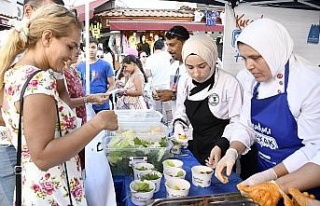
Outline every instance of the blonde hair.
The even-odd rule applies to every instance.
[[[82,29],[82,24],[73,13],[63,6],[54,4],[52,4],[43,6],[36,10],[32,16],[29,21],[25,21],[24,29],[18,29],[15,27],[11,29],[7,40],[3,46],[0,50],[0,91],[3,87],[4,73],[8,70],[16,57],[27,49],[35,47],[36,44],[41,38],[43,31],[48,30],[52,31],[54,37],[57,38],[66,37],[70,35],[70,27],[74,26],[77,28]],[[25,32],[26,39],[22,37],[21,32]]]

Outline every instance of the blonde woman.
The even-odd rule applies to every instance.
[[[114,130],[118,127],[116,115],[112,112],[105,111],[100,113],[81,127],[77,129],[76,115],[72,110],[59,96],[57,89],[57,82],[54,76],[54,72],[62,73],[65,64],[78,50],[82,26],[78,19],[65,7],[57,5],[47,5],[38,9],[29,20],[16,25],[10,32],[10,36],[1,51],[0,62],[0,88],[4,93],[2,112],[10,140],[17,148],[19,117],[21,109],[19,100],[22,87],[30,75],[39,70],[42,70],[35,75],[27,86],[24,95],[24,109],[22,113],[22,153],[21,158],[22,174],[22,205],[87,205],[79,161],[78,154],[99,132],[105,129]],[[16,56],[24,51],[23,57],[15,65],[11,66]]]

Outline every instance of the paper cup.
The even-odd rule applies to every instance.
[[[167,193],[167,198],[173,198],[184,197],[188,196],[190,187],[190,183],[186,180],[182,179],[171,179],[167,181],[166,181],[165,185]]]
[[[139,176],[139,179],[142,180],[146,180],[150,181],[154,183],[156,188],[155,189],[154,193],[158,192],[160,189],[161,180],[163,175],[158,171],[151,171],[151,172],[147,174],[143,174]],[[156,179],[153,178],[156,176],[158,176],[158,178]]]
[[[132,203],[139,206],[152,204],[151,203],[153,202],[153,196],[155,188],[155,186],[153,182],[145,180],[146,181],[136,180],[135,180],[130,183],[131,199]],[[149,185],[149,188],[151,188],[151,190],[147,192],[142,192],[137,190],[137,188],[136,188],[138,184],[142,184],[145,183]]]
[[[143,163],[138,163],[133,165],[134,180],[140,179],[139,178],[141,175],[150,173],[153,169],[154,171],[154,165],[150,163],[149,163],[141,162]]]
[[[185,179],[186,173],[187,172],[183,169],[181,168],[169,167],[163,172],[165,180],[174,179]]]
[[[213,173],[213,169],[209,167],[200,165],[199,165],[191,168],[192,176],[192,184],[196,186],[203,187],[207,187],[211,185],[211,180]]]
[[[175,167],[178,168],[182,168],[183,164],[183,161],[176,159],[166,159],[168,160],[165,160],[161,163],[163,164],[163,168],[164,172],[167,168]]]

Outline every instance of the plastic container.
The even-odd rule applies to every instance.
[[[136,180],[135,180],[130,183],[131,199],[132,203],[133,203],[136,205],[141,206],[148,205],[153,202],[153,197],[155,189],[155,185],[153,182],[145,180],[146,181]],[[144,184],[142,183],[148,184],[150,189],[151,190],[147,192],[143,192],[137,191],[135,189],[136,185],[140,184]]]
[[[211,183],[212,176],[214,172],[212,168],[206,166],[200,165],[196,165],[198,166],[194,166],[191,168],[192,176],[192,184],[196,186],[203,187],[208,187],[212,184]]]
[[[155,110],[151,109],[140,109],[142,110],[137,109],[139,110],[115,110],[116,115],[117,113],[118,118],[118,122],[138,122],[136,121],[143,122],[159,122],[162,120],[163,116],[161,113]]]
[[[113,176],[124,176],[133,174],[132,165],[141,162],[148,162],[154,165],[156,170],[163,172],[162,161],[170,157],[170,150],[172,146],[171,141],[169,141],[166,135],[166,127],[162,123],[152,122],[119,122],[119,130],[116,132],[108,132],[104,139],[104,150],[109,163]]]

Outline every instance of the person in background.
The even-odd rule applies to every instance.
[[[138,57],[139,54],[137,50],[133,48],[126,48],[122,54],[121,55],[121,63],[123,59],[123,58],[127,56],[128,55],[132,55],[136,57]],[[118,77],[123,75],[122,72],[122,67],[123,69],[122,65],[115,73],[115,74],[116,79],[120,79],[122,78],[121,76],[120,78]]]
[[[151,55],[150,46],[146,40],[146,37],[143,33],[140,37],[140,43],[137,44],[137,48],[138,52],[141,51],[147,52],[146,53],[149,57],[150,53]]]
[[[190,35],[188,31],[185,27],[181,26],[174,26],[168,30],[165,34],[165,40],[167,47],[168,53],[172,56],[170,71],[170,83],[171,93],[169,89],[165,92],[157,93],[157,97],[160,98],[163,102],[172,100],[172,109],[173,119],[175,118],[175,114],[177,110],[176,108],[180,107],[176,101],[178,88],[186,88],[185,82],[187,78],[190,78],[188,74],[182,59],[182,48],[185,42],[185,41],[189,39]],[[187,146],[188,144],[188,149],[192,151],[192,127],[190,124],[188,129],[181,135],[186,135],[189,140]]]
[[[104,93],[107,94],[111,92],[111,91],[115,89],[115,79],[113,71],[109,63],[101,59],[97,58],[98,45],[98,41],[94,38],[90,38],[88,47],[85,46],[84,48],[89,49],[89,54],[90,74],[89,78],[90,82],[90,94]],[[77,69],[80,73],[82,82],[85,91],[86,87],[86,62],[81,62],[83,63],[78,64]],[[110,108],[109,101],[107,101],[103,104],[97,105],[92,105],[94,111],[97,113],[103,110],[109,110]]]
[[[172,59],[171,73],[170,82],[170,86],[172,90],[172,92],[168,94],[166,93],[162,94],[158,94],[158,97],[163,101],[175,100],[176,98],[176,92],[178,88],[179,81],[181,77],[185,77],[187,76],[187,72],[182,59],[182,48],[184,44],[185,41],[189,39],[190,35],[186,28],[182,26],[174,26],[168,30],[165,34],[165,41],[167,46],[167,50],[170,55],[171,55]],[[173,113],[175,113],[175,109],[176,107],[175,102],[173,102]],[[185,82],[181,81],[182,87],[184,87],[183,83]]]
[[[6,124],[8,135],[15,146],[17,146],[17,125],[19,125],[19,112],[23,109],[18,106],[21,89],[28,76],[39,70],[42,70],[35,75],[27,86],[24,96],[24,108],[29,108],[23,110],[22,144],[22,185],[22,205],[46,205],[50,204],[63,205],[86,205],[86,201],[81,174],[81,170],[78,164],[77,154],[103,129],[114,130],[118,128],[117,118],[114,112],[106,111],[100,113],[79,129],[76,124],[76,115],[71,109],[60,97],[57,90],[57,86],[53,71],[62,73],[66,61],[71,59],[74,53],[78,51],[82,27],[81,23],[72,12],[60,5],[46,5],[35,11],[30,20],[11,29],[11,34],[5,46],[1,51],[0,64],[0,84],[4,92],[3,111],[3,116]],[[23,56],[17,63],[10,67],[18,54],[24,52]],[[47,191],[49,185],[54,186],[54,190]],[[60,127],[57,123],[57,114],[60,120]],[[67,171],[68,180],[64,177]],[[60,137],[59,131],[63,134]],[[66,190],[70,185],[70,189]]]
[[[170,60],[171,58],[169,54],[165,49],[164,40],[157,40],[154,44],[154,53],[147,58],[146,63],[145,72],[146,70],[146,76],[151,79],[151,90],[153,97],[152,105],[155,110],[163,114],[164,120],[166,122],[172,122],[172,101],[161,101],[161,99],[157,97],[157,91],[163,90],[165,89],[170,90],[170,73],[171,65]]]
[[[99,98],[98,100],[100,94],[93,94],[85,96],[85,95],[80,77],[80,75],[77,70],[76,66],[79,60],[79,56],[77,52],[73,58],[69,61],[68,62],[65,69],[64,70],[64,74],[68,91],[70,98],[81,98],[86,97],[88,103],[95,103],[99,102]],[[75,108],[76,114],[79,119],[79,125],[84,125],[87,121],[87,116],[86,109],[85,105],[82,105]],[[85,167],[85,149],[83,149],[79,154],[81,166],[82,169],[86,168]],[[103,101],[100,102],[103,103]]]
[[[148,56],[145,51],[140,51],[139,53],[138,51],[138,56],[142,64],[143,68],[146,68],[146,61]]]
[[[123,66],[123,71],[127,71],[131,74],[130,75],[124,87],[117,92],[120,96],[118,100],[117,101],[119,110],[120,109],[147,109],[148,107],[146,102],[143,96],[144,94],[144,85],[147,80],[143,71],[140,60],[136,57],[132,55],[129,55],[124,58],[122,62]]]
[[[218,163],[215,169],[215,174],[218,179],[225,183],[238,156],[246,153],[253,144],[258,148],[257,164],[259,171],[241,183],[242,185],[249,186],[264,182],[285,178],[288,174],[293,173],[310,162],[320,166],[319,156],[320,146],[320,109],[319,105],[320,101],[319,95],[320,91],[320,70],[313,64],[294,53],[294,43],[286,28],[274,20],[263,18],[250,23],[241,33],[237,39],[236,44],[247,69],[252,75],[243,82],[244,96],[244,103],[239,124],[235,126],[230,141],[230,147],[225,155]],[[320,197],[320,186],[308,192]],[[300,177],[301,181],[311,182],[305,178]],[[308,189],[295,185],[299,189]]]
[[[148,107],[149,108],[153,108],[152,99],[152,92],[151,83],[152,79],[147,77],[147,82],[145,83],[144,90],[144,96],[146,103],[147,101]],[[138,53],[138,57],[141,63],[141,66],[145,74],[146,74],[146,61],[148,57],[148,56],[145,51],[141,51],[139,52]]]
[[[230,74],[226,72],[217,64],[218,54],[216,45],[212,38],[205,34],[198,34],[189,38],[184,44],[182,50],[182,58],[188,73],[191,78],[186,79],[186,88],[179,88],[177,96],[177,104],[181,106],[177,110],[173,124],[175,137],[177,142],[185,141],[185,137],[181,139],[181,134],[184,135],[184,129],[191,123],[193,130],[193,148],[192,152],[200,163],[204,165],[212,150],[217,151],[219,157],[223,155],[229,146],[229,135],[232,129],[234,123],[239,121],[239,117],[242,104],[242,96],[239,82]]]
[[[113,70],[115,70],[116,66],[115,68],[115,55],[108,45],[107,46],[106,45],[104,49],[103,60],[104,60],[109,63],[110,63],[110,66],[111,64]]]

